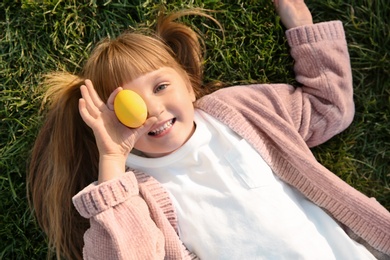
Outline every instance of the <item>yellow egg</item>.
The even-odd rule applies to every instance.
[[[121,123],[127,126],[132,128],[136,128],[142,125],[145,121],[147,117],[147,108],[145,103],[141,96],[139,96],[136,92],[129,90],[122,90],[116,95],[114,102],[114,110],[117,117]]]

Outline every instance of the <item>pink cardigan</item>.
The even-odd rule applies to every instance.
[[[354,239],[365,245],[373,252],[383,256],[390,254],[390,213],[374,199],[367,197],[347,184],[316,161],[309,148],[321,144],[342,131],[351,123],[354,113],[352,82],[349,57],[342,24],[339,20],[291,29],[286,32],[287,37],[295,63],[296,80],[304,86],[297,88],[284,84],[267,84],[231,87],[222,89],[200,99],[195,103],[196,107],[205,111],[225,124],[248,141],[262,156],[278,177],[296,188],[310,200],[324,209],[339,222]],[[174,208],[168,194],[156,180],[144,173],[134,171],[130,171],[121,177],[99,185],[91,184],[73,198],[74,205],[82,216],[90,219],[90,227],[84,235],[85,244],[83,252],[85,259],[189,259],[197,257],[187,251],[177,234],[177,221]]]

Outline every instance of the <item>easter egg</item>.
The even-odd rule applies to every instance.
[[[147,108],[145,103],[141,96],[135,92],[130,90],[121,90],[115,98],[114,103],[114,110],[117,117],[121,123],[131,128],[136,128],[141,126],[145,121],[147,117]]]

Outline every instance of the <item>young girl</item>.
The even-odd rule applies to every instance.
[[[50,242],[56,249],[58,257],[94,259],[189,259],[198,257],[202,259],[363,259],[388,258],[390,251],[390,214],[381,205],[352,188],[317,162],[309,148],[321,144],[346,128],[351,122],[354,114],[349,57],[342,24],[337,21],[313,24],[311,14],[302,0],[278,0],[275,6],[287,30],[286,34],[295,63],[296,79],[303,85],[297,89],[287,84],[237,86],[222,89],[208,95],[202,94],[202,65],[201,49],[197,35],[189,28],[173,21],[178,17],[189,14],[202,14],[196,11],[187,11],[160,18],[155,32],[143,34],[126,32],[113,40],[104,40],[94,50],[80,75],[52,74],[48,81],[51,86],[52,104],[34,148],[29,177],[30,192],[36,215]],[[114,98],[121,89],[134,90],[146,101],[149,119],[140,127],[133,130],[119,123],[113,108]]]

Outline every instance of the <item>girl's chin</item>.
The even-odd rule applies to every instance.
[[[168,155],[172,153],[181,147],[178,147],[178,148],[170,150],[166,150],[155,152],[150,152],[144,151],[134,148],[133,149],[131,152],[132,154],[143,157],[150,158],[157,158],[162,157]]]
[[[178,147],[173,149],[169,149],[161,151],[155,152],[143,152],[144,156],[145,156],[149,158],[157,158],[166,156],[170,154],[171,154],[180,148],[181,146]]]
[[[157,137],[153,136],[148,136],[150,144],[154,143],[155,147],[158,143],[162,144],[161,141],[159,142],[158,140],[164,140],[168,143],[172,143],[170,147],[160,147],[160,149],[159,150],[156,146],[151,152],[140,149],[139,150],[135,148],[138,152],[137,155],[140,154],[145,157],[152,158],[157,158],[161,157],[166,156],[174,152],[180,148],[188,141],[195,131],[196,125],[194,122],[192,128],[187,135],[183,136],[175,137],[174,140],[171,139],[172,135],[176,133],[172,132],[170,136],[161,139]],[[152,145],[148,147],[150,149]],[[170,132],[169,130],[168,133]],[[169,139],[164,139],[167,138]]]

